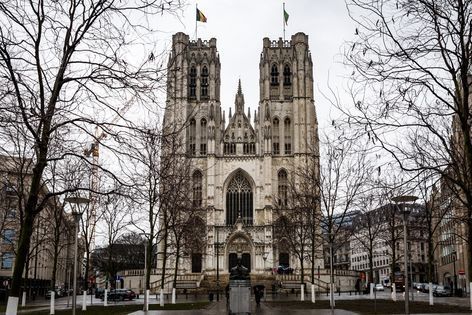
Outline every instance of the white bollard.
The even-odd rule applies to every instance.
[[[395,282],[394,284],[393,282],[391,287],[392,289],[392,294],[391,292],[392,298],[392,299],[395,303],[397,301],[396,292]]]
[[[160,290],[160,306],[163,307],[164,305],[164,293],[162,287]]]
[[[150,291],[148,288],[145,292],[146,300],[145,298],[146,302],[146,310],[149,310],[149,299]]]
[[[55,313],[55,291],[51,291],[50,309],[50,315],[54,315]]]
[[[429,292],[429,305],[432,305],[430,306],[434,305],[433,294],[433,290],[430,289]],[[429,288],[432,288],[432,284],[433,283],[429,282]]]
[[[175,288],[172,288],[172,304],[176,304],[176,292]]]
[[[472,282],[470,282],[469,284],[469,288],[470,304],[470,310],[472,310]]]
[[[301,291],[300,291],[301,293],[300,297],[301,301],[304,301],[304,284],[301,284],[300,289],[301,287]]]
[[[108,299],[107,292],[108,291],[106,288],[104,291],[104,305],[106,308],[107,304],[107,297]]]
[[[9,296],[8,299],[6,311],[5,315],[17,315],[18,304],[19,302],[19,297]]]
[[[315,303],[316,302],[315,289],[315,285],[313,284],[311,284],[311,295],[312,303]]]
[[[82,311],[86,311],[86,303],[87,291],[83,291],[83,298],[82,307]]]
[[[25,290],[22,294],[22,307],[25,307],[26,305],[26,292]]]
[[[374,299],[374,283],[370,283],[369,286],[370,284],[370,299]]]

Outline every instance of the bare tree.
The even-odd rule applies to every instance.
[[[350,234],[343,231],[349,213],[356,205],[357,199],[364,194],[366,189],[369,178],[372,173],[372,162],[370,161],[362,139],[351,138],[344,130],[336,129],[323,141],[320,170],[320,189],[321,209],[322,213],[321,220],[321,224],[323,235],[330,248],[329,259],[331,267],[330,277],[331,289],[331,299],[334,299],[333,253],[341,246],[350,239]]]
[[[384,200],[378,200],[377,197],[382,195],[375,194],[375,190],[371,190],[366,194],[358,199],[357,206],[360,211],[359,215],[355,218],[355,222],[353,225],[353,230],[352,237],[356,242],[350,242],[358,245],[351,250],[359,250],[367,252],[369,266],[368,283],[374,283],[374,258],[382,253],[378,253],[376,249],[379,247],[379,241],[381,241],[381,235],[385,226],[383,224],[385,218],[381,210],[379,211],[378,206]]]
[[[305,270],[306,262],[310,262],[311,276],[312,284],[314,284],[315,278],[315,271],[316,257],[321,257],[320,250],[322,246],[322,239],[320,235],[319,220],[316,219],[320,214],[319,171],[319,156],[317,151],[313,150],[312,154],[305,155],[305,159],[301,159],[299,165],[290,167],[293,171],[289,177],[285,170],[279,171],[278,194],[275,198],[275,211],[277,215],[277,219],[274,224],[275,240],[288,243],[291,252],[297,257],[300,267],[300,283],[304,285],[305,279]]]
[[[130,211],[131,213],[130,205],[122,194],[113,194],[101,199],[101,207],[103,210],[98,221],[101,228],[99,231],[104,236],[106,241],[104,249],[106,250],[105,268],[104,268],[107,273],[108,279],[115,279],[116,274],[119,269],[118,265],[120,261],[116,261],[116,251],[121,250],[116,245],[118,240],[126,231],[126,230],[130,225]],[[106,284],[106,288],[108,288],[108,281]],[[93,261],[91,265],[95,265]]]
[[[155,54],[145,48],[154,27],[146,16],[152,17],[165,12],[175,13],[183,4],[179,1],[150,1],[144,0],[124,1],[103,1],[93,2],[84,0],[64,2],[49,1],[34,1],[24,4],[14,1],[3,1],[0,5],[0,116],[2,131],[14,130],[31,159],[31,181],[25,191],[24,219],[18,246],[10,299],[12,308],[16,307],[28,251],[34,218],[42,209],[47,199],[63,193],[59,191],[43,197],[39,192],[50,161],[68,156],[83,159],[80,154],[85,146],[84,139],[78,132],[85,132],[90,138],[94,137],[93,131],[95,126],[108,131],[106,120],[110,113],[117,113],[121,100],[133,95],[137,101],[144,101],[151,106],[155,104],[163,73],[154,63]],[[9,148],[5,131],[1,133],[0,147]],[[52,144],[61,148],[53,153],[50,149]],[[141,51],[145,54],[128,54],[130,50]]]
[[[351,91],[355,108],[342,110],[347,114],[347,123],[358,128],[359,132],[367,133],[376,144],[389,153],[403,170],[412,173],[411,177],[417,176],[418,172],[432,172],[446,182],[449,190],[457,201],[457,207],[467,231],[465,237],[468,243],[468,277],[472,280],[472,193],[472,172],[471,109],[470,104],[471,82],[470,74],[472,55],[472,5],[470,1],[402,0],[350,0],[347,5],[351,16],[356,23],[355,39],[346,46],[346,62],[353,67],[353,83]]]

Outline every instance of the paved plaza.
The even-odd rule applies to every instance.
[[[263,300],[260,307],[257,307],[253,297],[251,297],[251,310],[252,314],[263,314],[286,315],[287,308],[271,306],[271,302],[283,302],[298,301],[300,297],[294,294],[279,294],[277,295],[267,294]],[[190,310],[186,311],[180,310],[150,311],[146,314],[153,315],[185,314],[200,315],[206,315],[227,314],[226,300],[222,293],[219,302],[212,303],[207,309],[199,310]],[[454,305],[468,307],[469,298],[462,298],[450,297],[448,298],[435,298],[435,304],[441,304]],[[22,314],[33,313],[39,310],[48,310],[50,301],[43,299],[38,299],[27,304],[29,307],[34,306],[38,307],[27,309],[21,311]],[[208,296],[204,295],[200,295],[196,296],[192,295],[177,295],[177,303],[186,303],[207,301]],[[320,309],[296,309],[290,311],[290,315],[309,314],[325,315],[331,313],[329,309],[324,310]],[[340,295],[336,294],[336,300],[364,300],[369,299],[369,295],[358,295],[347,293],[343,293]],[[71,299],[67,303],[67,297],[56,299],[56,310],[66,309],[70,307]],[[132,301],[120,302],[109,302],[109,305],[131,304],[140,305],[144,303],[141,295],[140,298]],[[424,293],[415,292],[414,301],[428,302],[428,295]],[[103,305],[103,301],[87,295],[87,305]],[[377,298],[384,300],[390,298],[390,291],[385,292],[378,292]],[[360,314],[343,310],[335,310],[335,314],[343,315],[346,314]],[[150,304],[158,304],[159,302],[156,295],[150,295]],[[317,297],[317,300],[330,300],[326,294]],[[398,303],[403,303],[403,294],[397,294]],[[135,311],[129,315],[144,315],[144,311]],[[82,296],[79,296],[77,301],[80,308],[82,301]],[[166,296],[166,304],[170,303],[170,298]],[[306,295],[305,300],[309,300],[312,296]]]

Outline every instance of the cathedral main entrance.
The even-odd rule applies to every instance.
[[[228,260],[228,271],[232,271],[230,270],[237,265],[238,258],[241,258],[241,264],[248,269],[249,273],[251,270],[251,257],[252,247],[249,241],[246,237],[242,235],[238,235],[229,242],[227,246]]]

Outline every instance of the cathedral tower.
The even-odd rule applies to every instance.
[[[221,132],[217,127],[221,124],[220,93],[220,65],[219,56],[216,46],[216,39],[212,38],[208,41],[199,40],[190,42],[189,36],[180,32],[173,36],[172,50],[168,61],[167,100],[164,125],[181,127],[188,126],[185,130],[185,134],[182,135],[186,150],[191,156],[204,156],[215,153],[215,139],[220,137]]]

